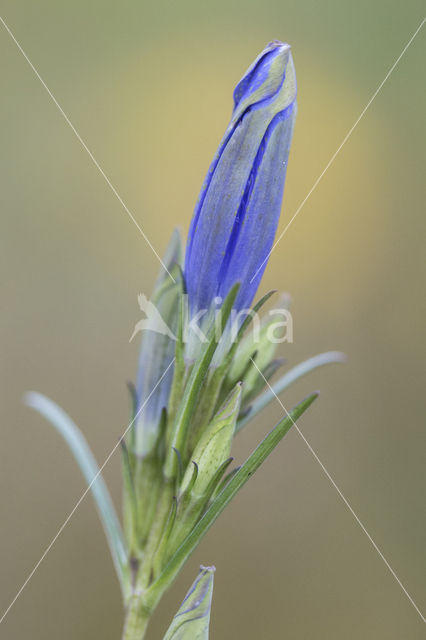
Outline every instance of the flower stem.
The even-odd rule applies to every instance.
[[[143,595],[135,592],[130,598],[126,612],[122,640],[143,640],[151,615],[152,611],[144,605],[143,599]]]
[[[122,640],[141,640],[145,637],[145,633],[151,616],[162,595],[172,581],[162,583],[159,589],[150,585],[154,577],[154,571],[156,554],[172,503],[173,493],[173,483],[165,482],[159,497],[155,516],[153,520],[144,555],[135,572],[133,590],[127,602]]]

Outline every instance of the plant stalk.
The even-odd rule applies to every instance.
[[[132,594],[129,600],[128,606],[126,610],[122,640],[143,640],[147,629],[152,612],[143,602],[143,594],[137,593],[138,592]]]

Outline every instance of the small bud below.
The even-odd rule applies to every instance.
[[[210,615],[215,567],[205,567],[201,565],[199,574],[189,590],[179,610],[175,616],[163,640],[186,640],[190,638],[201,640],[208,640],[209,632]]]

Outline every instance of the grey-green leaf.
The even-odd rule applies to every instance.
[[[130,586],[130,579],[128,573],[128,555],[126,545],[124,541],[120,524],[109,493],[96,461],[86,440],[80,430],[66,413],[54,402],[42,394],[35,392],[28,392],[25,397],[26,404],[37,411],[52,424],[65,441],[73,454],[88,485],[87,491],[91,490],[108,542],[124,598],[127,597]]]
[[[170,626],[163,640],[208,640],[209,636],[209,627],[214,575],[215,568],[201,566],[199,574],[189,590]]]
[[[139,305],[148,318],[138,321],[133,335],[140,329],[142,333],[136,389],[137,393],[137,412],[149,396],[150,400],[138,415],[131,429],[129,444],[139,456],[144,457],[150,454],[155,446],[162,409],[167,406],[173,377],[173,366],[161,377],[172,361],[175,351],[178,314],[182,284],[180,277],[180,265],[182,258],[180,234],[175,230],[165,254],[163,262],[167,269],[161,268],[150,301],[142,294],[138,295]],[[151,393],[155,387],[155,393]]]
[[[346,360],[346,354],[336,351],[331,351],[319,354],[304,361],[295,366],[284,375],[253,402],[250,408],[237,423],[236,428],[236,434],[262,410],[281,393],[300,378],[317,368],[328,364],[337,363],[344,363]]]

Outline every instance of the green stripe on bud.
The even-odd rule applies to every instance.
[[[288,330],[287,321],[278,320],[275,312],[263,317],[259,326],[254,325],[252,329],[242,340],[238,347],[224,385],[225,389],[231,388],[239,381],[243,381],[242,405],[243,407],[264,388],[265,381],[259,370],[268,378],[282,362],[273,360],[277,350],[277,346],[284,338]],[[288,312],[288,304],[283,296],[280,301],[280,314]],[[256,365],[252,363],[253,359]]]

